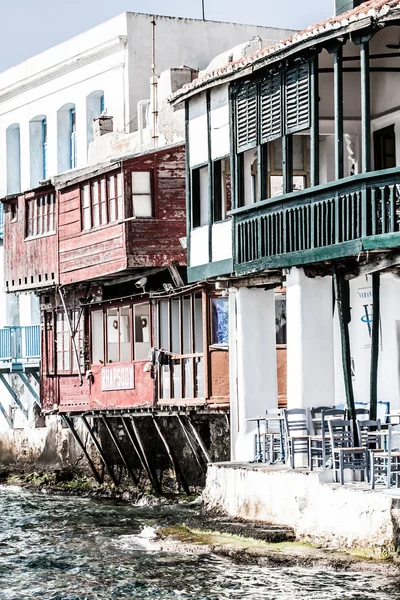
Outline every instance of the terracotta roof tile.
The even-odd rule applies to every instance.
[[[243,57],[236,61],[231,62],[224,66],[207,72],[202,76],[187,84],[170,96],[169,100],[173,102],[190,92],[220,78],[240,71],[266,57],[271,56],[289,47],[307,40],[337,29],[338,30],[344,28],[352,23],[369,17],[374,18],[383,17],[397,8],[400,8],[400,0],[368,0],[357,7],[339,15],[309,26],[305,29],[296,33],[289,37],[268,47],[262,48],[250,55]]]

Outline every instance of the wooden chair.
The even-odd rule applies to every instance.
[[[344,485],[344,469],[359,470],[365,474],[365,479],[368,480],[369,457],[367,447],[354,447],[354,437],[352,429],[352,425],[349,420],[339,419],[328,420],[329,433],[330,435],[331,449],[335,483],[337,480],[337,473],[339,470],[340,480],[340,484]]]
[[[374,489],[376,484],[380,479],[386,483],[386,487],[390,489],[393,476],[396,481],[396,486],[399,487],[400,471],[400,425],[388,425],[387,443],[386,448],[379,450],[370,450],[370,467],[371,471],[370,482],[371,489]]]
[[[284,452],[283,450],[285,442],[284,437],[283,425],[279,418],[283,416],[283,410],[279,409],[270,409],[266,411],[267,420],[265,422],[265,431],[262,435],[264,438],[264,461],[272,464],[279,460],[283,459]],[[276,417],[276,420],[269,420],[268,417]]]
[[[311,408],[312,434],[310,438],[310,455],[309,459],[310,469],[313,470],[314,466],[313,460],[316,458],[316,466],[325,469],[327,465],[327,461],[331,454],[331,450],[330,437],[328,427],[328,420],[333,417],[340,419],[344,419],[345,415],[345,409],[339,409],[327,407]],[[320,414],[320,420],[317,420]]]
[[[291,469],[294,469],[295,465],[295,454],[306,454],[309,460],[310,453],[309,449],[310,445],[310,439],[308,421],[308,413],[307,409],[284,409],[285,426],[286,436],[286,445],[287,449],[286,456],[289,456]]]

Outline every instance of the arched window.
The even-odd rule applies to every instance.
[[[47,123],[46,116],[40,115],[35,117],[30,121],[29,126],[30,152],[30,185],[32,188],[37,186],[41,180],[45,180],[47,177]]]
[[[76,121],[75,104],[69,103],[61,107],[57,112],[57,161],[58,173],[77,167],[76,138]]]
[[[6,133],[6,159],[7,181],[7,194],[17,193],[21,191],[21,176],[20,153],[20,124],[14,123],[7,128]]]
[[[104,92],[100,89],[89,94],[86,99],[87,130],[87,147],[93,139],[93,119],[97,117],[102,114],[105,110],[104,97]]]

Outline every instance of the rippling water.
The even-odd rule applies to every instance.
[[[133,599],[202,600],[279,600],[284,599],[333,600],[400,599],[400,579],[368,574],[343,573],[293,568],[269,568],[236,564],[226,559],[213,556],[198,557],[154,551],[143,533],[150,527],[177,520],[177,513],[186,510],[181,507],[143,509],[115,503],[33,493],[16,489],[0,488],[0,598],[18,600],[37,598],[45,600]]]

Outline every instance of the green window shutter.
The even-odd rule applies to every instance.
[[[269,142],[282,136],[282,107],[281,100],[282,98],[281,73],[269,75],[262,80],[260,87],[260,100],[261,122],[261,143]]]
[[[236,113],[237,151],[241,152],[254,147],[257,145],[257,84],[253,82],[245,82],[239,89],[236,95]]]
[[[303,63],[288,68],[285,75],[285,134],[291,134],[310,127],[310,88],[309,63]]]

